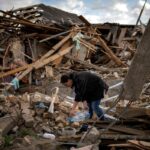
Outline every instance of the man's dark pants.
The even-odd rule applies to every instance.
[[[94,101],[88,102],[89,112],[90,116],[90,120],[92,118],[93,114],[93,112],[95,112],[97,116],[98,116],[100,120],[104,120],[104,114],[103,110],[99,107],[100,103],[100,100],[96,100]]]

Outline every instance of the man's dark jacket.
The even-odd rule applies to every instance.
[[[72,78],[73,82],[73,86],[75,89],[76,96],[75,97],[75,101],[83,101],[85,100],[90,103],[92,101],[99,100],[103,98],[104,98],[104,91],[106,91],[107,93],[108,87],[108,86],[101,78],[94,74],[89,72],[74,72],[69,74],[71,80]]]

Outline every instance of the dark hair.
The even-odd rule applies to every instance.
[[[61,78],[60,82],[61,80],[61,83],[65,83],[70,79],[69,75],[62,75]]]

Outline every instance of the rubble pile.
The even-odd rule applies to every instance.
[[[57,149],[66,149],[72,147],[84,147],[90,150],[94,145],[96,149],[100,148],[107,149],[118,149],[116,148],[127,149],[135,148],[144,149],[149,149],[150,145],[148,141],[150,140],[149,132],[149,118],[150,114],[149,109],[149,80],[145,85],[140,100],[132,103],[130,107],[126,110],[126,114],[120,116],[122,110],[126,109],[126,101],[121,102],[107,114],[109,116],[107,121],[97,121],[94,128],[92,128],[81,144],[79,141],[87,130],[92,127],[94,119],[89,121],[85,116],[80,117],[78,121],[70,122],[68,118],[69,113],[72,106],[73,98],[70,90],[65,88],[59,83],[60,75],[67,72],[84,70],[93,72],[102,77],[111,87],[107,95],[102,101],[102,106],[104,109],[112,106],[114,101],[118,97],[120,90],[120,86],[127,72],[138,45],[139,44],[145,29],[144,25],[139,26],[129,25],[123,25],[107,23],[94,25],[89,23],[83,16],[79,16],[60,10],[56,8],[40,4],[32,6],[9,11],[7,12],[0,10],[0,90],[0,144],[3,149],[11,145],[13,149],[19,149],[23,148],[34,149]],[[83,112],[82,104],[76,111]],[[111,127],[107,128],[112,121],[117,123]],[[86,129],[82,130],[83,124]]]
[[[20,137],[22,141],[27,140],[26,142],[27,146],[31,147],[32,140],[36,137],[41,143],[41,138],[47,138],[52,141],[59,142],[63,145],[66,143],[67,147],[77,146],[80,139],[87,130],[89,128],[91,128],[94,120],[82,120],[73,122],[69,122],[68,119],[69,112],[72,106],[72,102],[66,97],[65,99],[61,99],[60,94],[55,97],[55,93],[53,96],[46,95],[38,92],[30,93],[31,94],[26,93],[22,95],[15,96],[13,95],[5,96],[1,97],[1,121],[0,125],[1,131],[1,137],[6,137],[6,135],[13,135],[14,141],[13,140],[14,149],[19,148],[24,145],[14,144],[18,142],[16,137]],[[121,147],[130,148],[138,146],[144,148],[148,145],[139,145],[141,141],[141,143],[147,144],[150,139],[149,122],[149,116],[150,112],[146,107],[138,106],[139,107],[133,105],[126,110],[126,115],[119,116],[126,107],[120,106],[116,107],[115,111],[109,113],[109,117],[114,116],[105,121],[97,121],[93,129],[87,135],[83,142],[83,146],[91,144],[91,145],[95,144],[101,140],[99,147],[104,149],[105,148],[114,148]],[[107,130],[108,125],[115,120],[117,120],[115,124]],[[54,99],[55,99],[53,111],[50,111],[49,109]],[[83,111],[82,105],[77,111]],[[83,126],[87,125],[87,129],[83,130]],[[2,146],[4,141],[2,138],[1,142]],[[119,117],[119,119],[115,119]]]
[[[85,61],[89,60],[93,63],[98,64],[101,66],[107,63],[107,67],[122,66],[127,67],[134,54],[143,32],[141,30],[136,31],[137,28],[134,29],[134,26],[129,27],[117,25],[109,24],[109,29],[106,25],[96,26],[92,25],[82,16],[76,16],[76,15],[64,12],[55,8],[42,5],[39,5],[21,9],[8,12],[1,11],[0,21],[1,33],[1,68],[5,73],[0,76],[1,78],[10,75],[14,74],[18,72],[24,71],[30,68],[30,72],[29,70],[18,78],[23,78],[27,74],[31,72],[32,68],[39,69],[48,64],[55,65],[55,66],[61,64],[62,56],[67,56],[67,59],[72,59],[83,65]],[[57,15],[51,17],[55,12],[60,16],[58,21]],[[6,72],[11,69],[12,69],[16,69],[12,72]],[[95,68],[94,67],[89,64],[89,67]],[[82,52],[78,50],[82,48]],[[98,69],[103,71],[103,69]],[[68,56],[65,55],[68,53]],[[41,60],[46,59],[43,61]]]

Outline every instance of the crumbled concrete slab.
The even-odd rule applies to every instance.
[[[0,136],[5,136],[10,130],[14,128],[16,124],[16,120],[17,118],[13,116],[12,117],[10,116],[7,116],[0,118]]]

